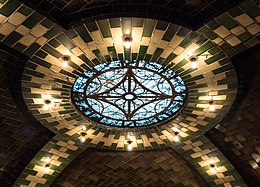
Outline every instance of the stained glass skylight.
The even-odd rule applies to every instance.
[[[73,86],[72,91],[72,100],[78,110],[90,119],[102,124],[115,127],[137,127],[160,124],[175,117],[184,106],[187,98],[187,89],[182,79],[170,69],[165,67],[162,65],[154,62],[138,61],[114,61],[104,64],[99,64],[79,77],[78,77]]]

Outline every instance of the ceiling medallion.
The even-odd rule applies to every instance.
[[[72,101],[78,110],[88,118],[102,124],[114,127],[140,127],[144,126],[157,125],[172,119],[178,115],[180,111],[185,105],[187,98],[187,89],[185,84],[181,78],[175,73],[172,70],[154,62],[138,61],[115,61],[104,64],[99,64],[92,69],[86,72],[76,80],[72,88]]]

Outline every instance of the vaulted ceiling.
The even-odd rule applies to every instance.
[[[160,186],[253,186],[260,185],[259,163],[260,159],[259,134],[259,48],[260,16],[259,1],[255,0],[238,1],[220,0],[210,1],[200,0],[178,1],[172,0],[160,1],[102,1],[64,0],[58,1],[4,0],[0,2],[1,102],[0,183],[4,186]],[[103,126],[85,117],[76,109],[71,100],[71,91],[74,81],[87,70],[91,70],[96,65],[118,60],[142,60],[160,63],[176,72],[184,81],[188,90],[188,97],[186,105],[177,117],[170,121],[150,127],[120,128]],[[123,46],[122,37],[130,32],[133,39],[130,50]],[[198,57],[198,68],[192,68],[189,60],[191,52]],[[71,59],[67,67],[63,67],[60,58],[64,55],[69,55]],[[45,100],[50,98],[52,105],[47,111],[43,109]],[[127,152],[129,133],[131,136],[133,151]],[[209,110],[210,100],[214,100],[215,112]],[[174,141],[177,132],[181,142]],[[82,131],[86,140],[82,143]],[[47,163],[50,169],[45,172]]]

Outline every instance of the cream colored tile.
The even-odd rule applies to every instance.
[[[231,34],[231,32],[223,26],[218,27],[216,30],[213,31],[222,38],[224,38]]]
[[[37,39],[36,42],[37,43],[42,46],[47,42],[47,39],[45,37],[41,37]]]
[[[245,27],[252,24],[253,23],[254,23],[253,19],[246,14],[242,14],[242,15],[235,17],[235,21],[236,19],[241,25]]]
[[[0,29],[0,33],[4,35],[8,35],[13,31],[15,30],[15,26],[11,24],[8,22],[4,23],[3,25],[1,25]]]
[[[21,38],[19,42],[24,45],[26,46],[30,46],[34,41],[35,43],[36,38],[30,34],[27,35],[22,38]]]
[[[156,43],[158,43],[158,40],[159,42],[162,38],[165,32],[166,31],[158,30],[157,29],[155,30],[154,31],[151,38],[151,42]]]
[[[98,31],[94,31],[90,33],[91,36],[96,43],[96,44],[100,45],[104,44],[103,38],[102,37],[99,31],[98,29]]]
[[[260,31],[260,26],[257,24],[253,24],[249,26],[248,25],[247,29],[251,34],[255,35],[259,33]]]
[[[232,35],[231,35],[226,38],[225,39],[231,46],[235,46],[241,43],[241,42],[236,36]]]
[[[16,29],[16,33],[17,32],[23,35],[27,35],[30,31],[31,30],[26,27],[22,25],[21,25]]]
[[[48,30],[47,28],[40,24],[39,24],[34,27],[32,29],[30,33],[36,37],[38,38],[39,37],[44,35]]]
[[[0,24],[1,24],[5,21],[7,17],[3,16],[5,15],[0,14]]]
[[[176,35],[172,38],[172,39],[169,44],[170,47],[174,49],[183,41],[184,37],[183,37]]]
[[[237,36],[245,32],[246,31],[245,28],[239,25],[239,26],[236,27],[230,30],[231,32]]]
[[[9,22],[14,25],[17,26],[21,24],[26,18],[27,17],[22,14],[18,12],[15,12],[13,15],[12,14],[8,20],[8,22]]]

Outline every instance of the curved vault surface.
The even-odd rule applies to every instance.
[[[258,43],[257,35],[260,31],[255,27],[251,27],[258,23],[257,14],[248,16],[247,7],[240,5],[235,7],[244,10],[238,13],[228,12],[211,21],[195,31],[189,29],[181,25],[154,19],[129,17],[104,19],[81,24],[65,30],[44,16],[38,16],[34,23],[30,21],[32,15],[37,13],[15,0],[11,2],[16,6],[13,15],[2,15],[1,40],[9,46],[16,49],[30,57],[25,67],[22,79],[22,87],[24,100],[32,114],[45,126],[57,134],[36,156],[27,167],[32,173],[28,174],[26,170],[21,174],[16,183],[29,185],[44,184],[51,184],[54,176],[88,147],[96,147],[100,149],[125,150],[127,146],[128,133],[132,134],[133,150],[148,150],[166,147],[172,147],[190,163],[204,178],[217,185],[239,181],[243,182],[238,174],[222,154],[203,134],[223,119],[233,103],[237,90],[237,82],[236,73],[230,60],[231,57]],[[103,127],[85,118],[76,111],[71,102],[71,88],[78,77],[93,67],[108,62],[118,60],[125,61],[144,60],[148,62],[152,61],[163,65],[177,73],[186,84],[188,92],[187,103],[180,115],[164,124],[143,128],[124,129]],[[130,32],[133,39],[131,49],[125,49],[122,44],[122,36]],[[192,69],[188,58],[191,52],[198,56],[198,68]],[[237,30],[242,27],[247,29],[251,36],[250,38],[237,37],[240,35]],[[63,55],[68,55],[72,58],[67,67],[63,68],[60,59]],[[44,174],[42,169],[47,161],[51,163],[50,173]],[[217,163],[215,174],[208,172],[210,162]],[[227,25],[220,17],[228,16],[233,20],[233,25]],[[51,107],[44,111],[43,106],[46,99],[51,99]],[[209,111],[209,102],[213,98],[216,109],[214,112]],[[179,132],[180,143],[174,143],[174,132]],[[86,141],[82,144],[80,140],[82,131],[86,132]],[[251,25],[246,25],[245,20],[249,21]],[[252,1],[250,6],[257,6]],[[219,180],[215,178],[217,172]],[[14,32],[18,34],[13,38]],[[14,39],[9,42],[10,37]]]

